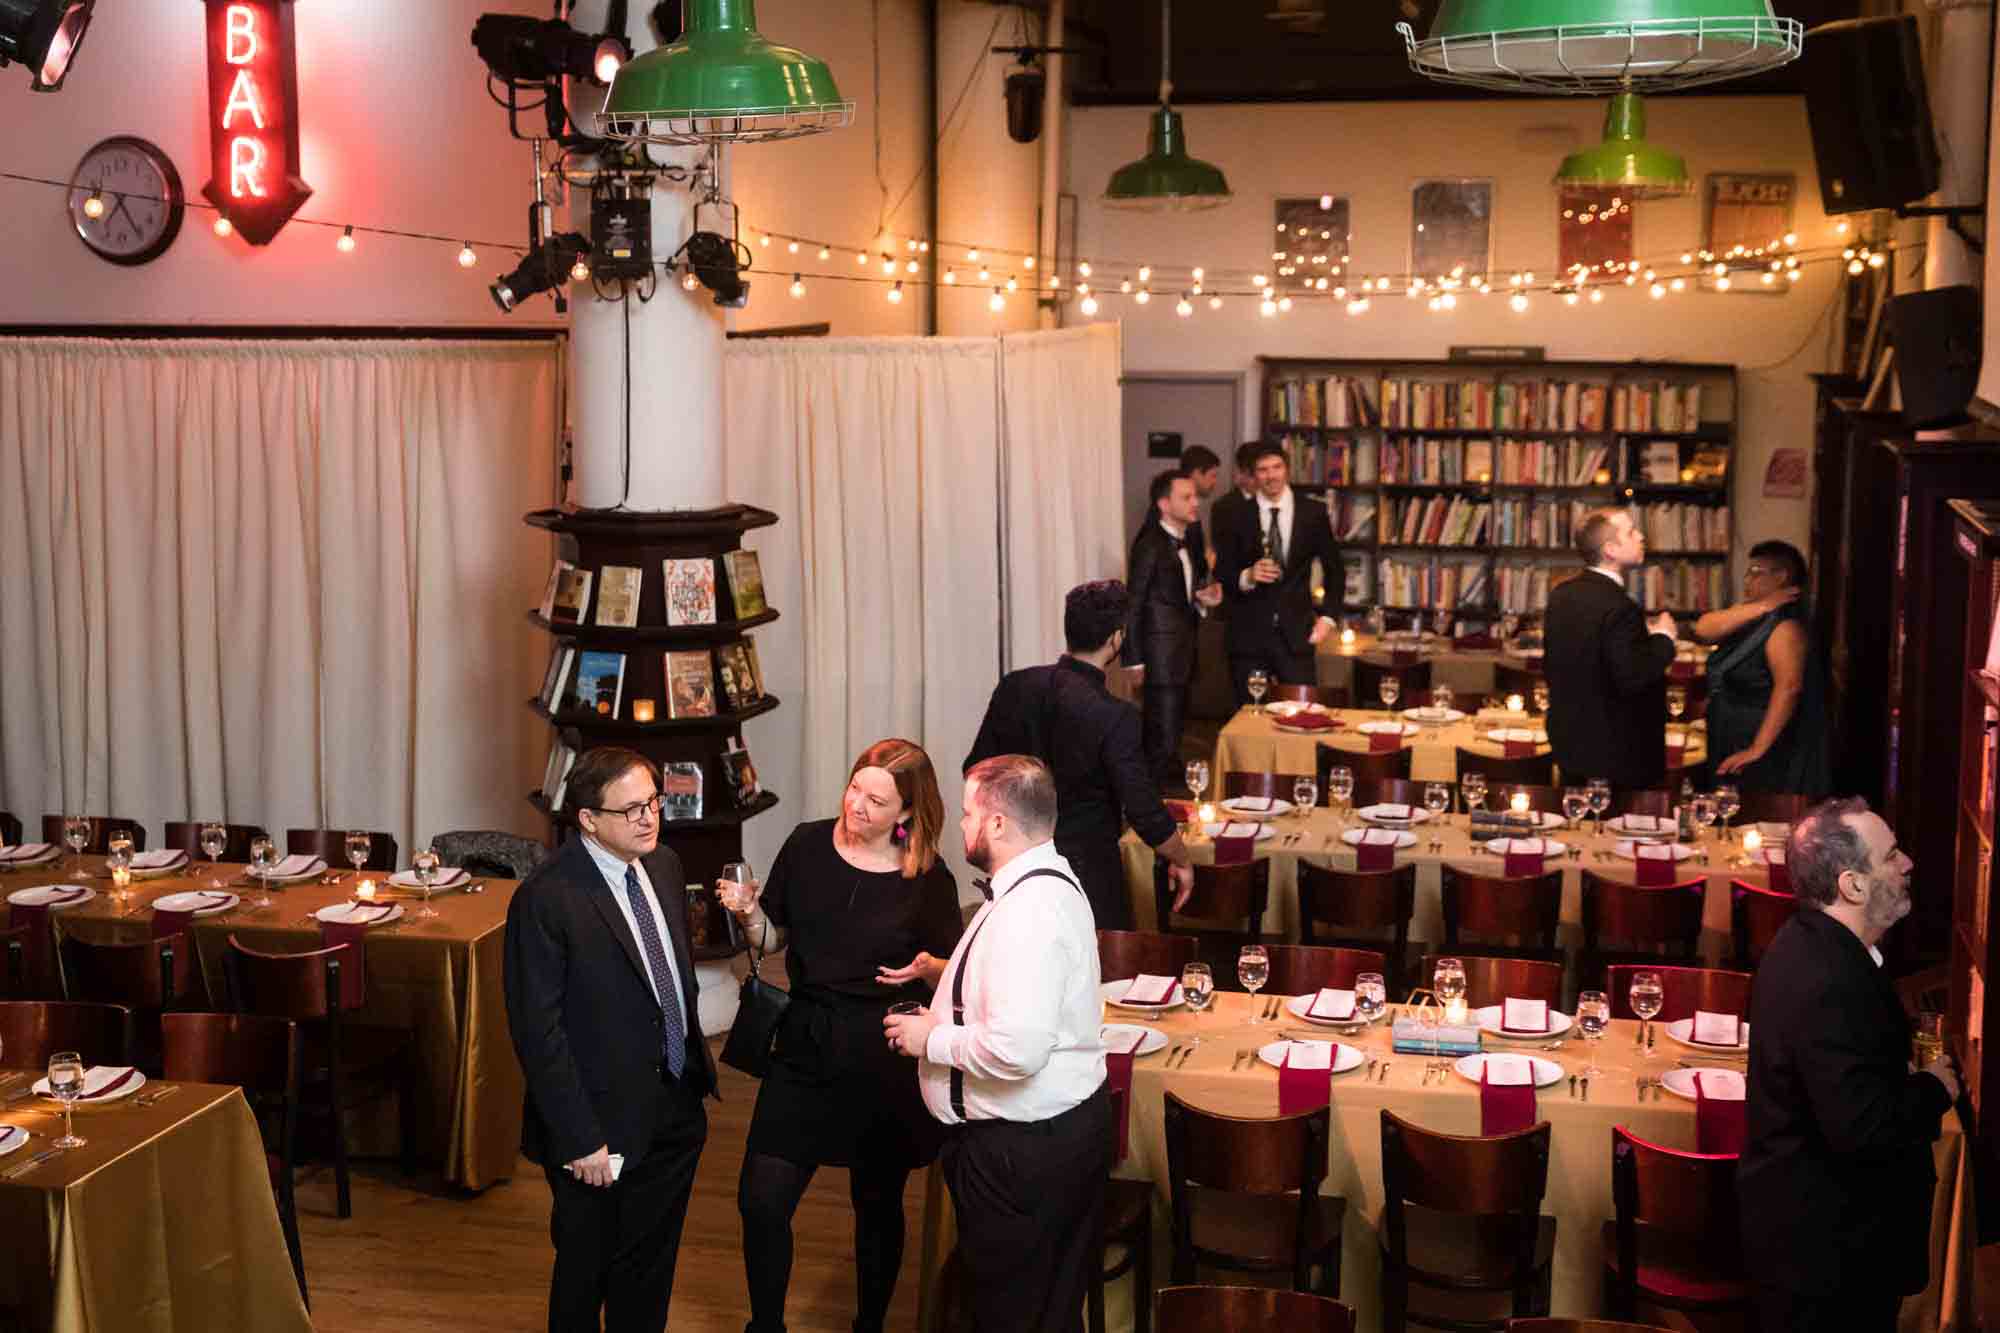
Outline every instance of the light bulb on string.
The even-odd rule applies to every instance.
[[[955,270],[948,268],[943,276],[942,281],[945,285],[956,285],[957,281]]]
[[[1260,289],[1266,286],[1268,281],[1267,276],[1259,272],[1251,277],[1252,286]]]
[[[1080,261],[1076,266],[1076,270],[1079,275],[1085,277],[1091,276],[1092,272],[1092,265],[1087,261]]]
[[[1666,294],[1666,287],[1662,284],[1656,281],[1649,286],[1649,294],[1654,299],[1663,299]]]
[[[1005,296],[1000,289],[995,287],[989,301],[989,310],[995,313],[1003,312],[1006,304]]]
[[[1080,281],[1075,284],[1075,290],[1080,296],[1087,294],[1092,290],[1091,286],[1088,282]]]
[[[1208,299],[1208,305],[1211,310],[1221,310],[1224,304],[1224,301],[1221,295],[1217,294],[1211,294]]]
[[[1197,266],[1192,269],[1191,276],[1194,282],[1199,283],[1205,279],[1205,270],[1202,266]]]
[[[1566,305],[1573,306],[1579,302],[1580,296],[1578,292],[1572,289],[1564,293],[1563,299]]]
[[[1785,276],[1789,282],[1796,282],[1801,278],[1802,274],[1801,270],[1795,268],[1788,268],[1785,272]]]
[[[1677,292],[1684,291],[1686,283],[1683,277],[1675,276],[1670,283],[1670,290]]]
[[[1516,292],[1510,298],[1510,307],[1516,314],[1525,313],[1529,308],[1529,299],[1524,293]]]
[[[1589,299],[1592,304],[1601,304],[1604,298],[1604,294],[1601,289],[1593,288],[1589,294]]]
[[[342,253],[352,253],[356,247],[356,242],[353,232],[353,228],[351,224],[344,227],[342,234],[336,241],[336,249]]]
[[[787,247],[788,253],[796,255],[800,250],[800,243],[796,240],[790,240]]]
[[[771,243],[772,237],[767,233],[760,236],[760,245],[767,249]]]
[[[230,219],[219,214],[212,224],[212,231],[218,238],[226,238],[232,234],[234,229]]]
[[[1860,275],[1865,271],[1866,265],[1864,261],[1856,257],[1847,264],[1847,272],[1851,275]]]
[[[864,251],[856,251],[856,262],[858,266],[865,266],[868,262],[868,254]]]
[[[457,255],[457,263],[462,267],[471,269],[477,262],[477,255],[468,241],[462,243],[461,248]]]
[[[570,275],[573,280],[580,282],[588,280],[591,272],[586,255],[579,255],[570,269]]]
[[[101,193],[94,191],[83,201],[82,210],[86,217],[94,220],[102,217],[106,211],[107,206]]]
[[[1725,274],[1716,278],[1714,282],[1715,291],[1727,291],[1731,289],[1732,279]]]
[[[1433,296],[1427,301],[1428,309],[1433,313],[1438,313],[1441,309],[1441,298],[1438,296]]]
[[[1006,291],[1010,293],[1017,291],[1019,286],[1017,278],[1010,274],[1004,285]]]
[[[917,248],[920,253],[929,253],[931,247],[929,241],[919,241]]]
[[[1123,294],[1128,294],[1132,292],[1132,282],[1128,279],[1120,281],[1120,292]]]
[[[1289,312],[1293,307],[1293,299],[1288,295],[1281,297],[1278,302],[1278,309],[1282,312]]]
[[[899,280],[892,287],[886,295],[886,299],[892,304],[900,304],[903,298],[903,283]]]
[[[1260,303],[1259,309],[1262,316],[1268,318],[1277,315],[1277,303],[1267,291]]]
[[[1196,281],[1192,284],[1190,289],[1193,294],[1198,295],[1202,293],[1203,289],[1203,285],[1200,281]]]
[[[1150,302],[1151,296],[1150,290],[1142,287],[1134,295],[1135,304],[1144,305]]]
[[[1092,295],[1085,295],[1079,304],[1079,308],[1084,317],[1093,317],[1097,314],[1099,306],[1096,298]]]
[[[1025,271],[1033,271],[1036,266],[1036,260],[1034,255],[1030,254],[1023,257],[1022,265]]]
[[[916,239],[912,238],[906,241],[906,250],[911,253],[918,253],[919,243]]]
[[[1188,295],[1185,291],[1175,306],[1176,314],[1185,319],[1193,314],[1194,307]]]
[[[1872,268],[1882,268],[1886,261],[1886,257],[1883,253],[1878,251],[1870,254],[1868,261],[1868,266]]]
[[[1319,199],[1319,206],[1322,211],[1330,211],[1333,203],[1333,197],[1329,194],[1322,194]]]
[[[1357,298],[1348,302],[1346,307],[1347,313],[1351,316],[1356,316],[1368,310],[1369,303],[1366,298]]]
[[[905,268],[907,273],[915,274],[920,271],[920,262],[914,258],[906,262]]]
[[[978,278],[982,283],[990,280],[990,272],[987,267],[982,265],[978,270]]]
[[[1336,285],[1333,289],[1333,295],[1336,300],[1344,300],[1347,296],[1347,288],[1343,285]]]
[[[1442,310],[1449,311],[1455,309],[1457,303],[1456,296],[1452,292],[1446,291],[1438,297]]]
[[[684,291],[693,292],[699,288],[699,280],[691,268],[683,272],[680,283]]]
[[[884,252],[881,256],[881,263],[882,271],[885,276],[893,275],[896,269],[896,262],[894,257]]]
[[[789,289],[790,295],[796,299],[804,297],[806,290],[800,274],[794,273]]]
[[[965,261],[969,263],[977,263],[980,258],[980,251],[976,248],[972,248],[967,251],[965,255]]]
[[[1138,278],[1141,283],[1149,281],[1152,273],[1152,268],[1148,265],[1141,265],[1138,271]]]
[[[822,261],[830,259],[832,252],[830,248],[822,245],[817,252],[817,258]]]

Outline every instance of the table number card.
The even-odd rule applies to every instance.
[[[1694,1041],[1701,1044],[1733,1047],[1740,1044],[1740,1020],[1736,1014],[1721,1014],[1697,1010],[1693,1017],[1691,1036]]]
[[[1355,1004],[1355,993],[1351,990],[1323,988],[1317,994],[1307,1012],[1309,1018],[1337,1021],[1344,1021],[1353,1018]]]
[[[1132,980],[1123,997],[1126,1002],[1151,1005],[1166,1004],[1171,997],[1176,983],[1171,977],[1143,974]]]
[[[1547,1001],[1510,998],[1503,1000],[1501,1031],[1509,1033],[1545,1034],[1549,1027]]]

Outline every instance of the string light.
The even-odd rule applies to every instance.
[[[1176,305],[1176,314],[1183,318],[1191,316],[1194,308],[1188,294],[1184,292]]]
[[[942,281],[944,285],[956,285],[957,280],[955,270],[948,268],[943,276]]]
[[[989,281],[991,276],[989,269],[983,265],[979,269],[977,275],[980,282],[984,283]]]
[[[965,255],[966,262],[971,263],[977,263],[980,258],[980,251],[976,248],[972,248],[967,251]]]
[[[1322,211],[1330,211],[1333,203],[1333,197],[1329,194],[1322,194],[1319,199],[1319,206]]]
[[[101,194],[94,191],[83,201],[82,210],[86,217],[94,220],[102,217],[106,210],[106,204]]]
[[[914,253],[918,252],[919,242],[913,238],[906,241],[906,248],[909,253]]]
[[[868,254],[864,251],[857,251],[856,256],[856,262],[858,266],[865,266],[868,262]]]
[[[806,290],[800,274],[794,273],[789,289],[789,294],[796,299],[804,297]]]
[[[887,300],[892,304],[900,304],[903,299],[903,285],[901,281],[897,281],[887,294]]]
[[[1267,290],[1260,304],[1259,309],[1262,316],[1267,318],[1275,316],[1278,312],[1277,303]]]
[[[822,261],[830,260],[832,253],[830,248],[825,246],[821,246],[818,251],[817,258]]]
[[[1589,299],[1592,304],[1601,304],[1604,298],[1604,293],[1601,289],[1593,288],[1589,294]]]
[[[344,227],[342,234],[336,241],[336,249],[342,253],[352,253],[356,247],[356,242],[351,225]]]
[[[1129,280],[1121,280],[1119,289],[1122,294],[1130,294],[1133,289],[1131,281]]]
[[[219,214],[212,224],[212,231],[218,238],[226,238],[232,234],[234,229],[230,219]]]
[[[1208,305],[1211,310],[1219,310],[1223,308],[1224,302],[1223,297],[1218,294],[1211,294],[1208,299]]]
[[[1357,316],[1365,312],[1369,306],[1369,301],[1365,298],[1357,298],[1347,302],[1346,309],[1349,316]]]
[[[1510,298],[1509,305],[1516,314],[1525,313],[1529,308],[1529,299],[1524,293],[1516,292]]]
[[[1717,291],[1727,291],[1731,289],[1732,283],[1731,278],[1725,273],[1715,279],[1714,286]]]
[[[1141,265],[1138,271],[1138,280],[1143,283],[1149,281],[1152,273],[1152,268],[1148,265]]]
[[[787,249],[790,254],[797,254],[800,250],[799,241],[793,240],[788,243]]]
[[[896,260],[886,252],[881,255],[882,272],[885,276],[894,274],[896,269]]]
[[[1094,295],[1085,295],[1079,304],[1079,308],[1082,314],[1087,317],[1092,317],[1096,315],[1100,305]]]
[[[1018,290],[1018,280],[1011,274],[1007,279],[1004,285],[1007,292],[1012,293]]]
[[[1667,293],[1666,286],[1656,281],[1649,286],[1649,293],[1653,299],[1663,299]]]
[[[571,267],[570,274],[573,280],[580,282],[590,279],[591,272],[586,255],[579,255]]]
[[[460,266],[466,268],[472,268],[477,262],[477,256],[469,241],[465,241],[462,245],[457,255],[457,261]]]
[[[915,259],[907,260],[905,267],[907,273],[912,274],[917,274],[920,270],[920,262]]]
[[[1036,266],[1036,260],[1033,254],[1023,256],[1023,268],[1028,271],[1033,271]]]
[[[1149,290],[1142,287],[1134,294],[1134,300],[1136,304],[1143,305],[1148,304],[1151,298],[1151,294]]]
[[[1278,308],[1280,312],[1289,312],[1293,306],[1293,302],[1291,297],[1288,295],[1280,298],[1278,302]]]
[[[1087,277],[1091,276],[1093,270],[1091,264],[1087,261],[1080,261],[1076,266],[1078,274],[1083,277]]]
[[[1007,299],[1000,289],[996,287],[993,291],[988,303],[990,312],[998,313],[1004,311]]]

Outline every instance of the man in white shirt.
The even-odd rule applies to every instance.
[[[968,861],[990,874],[989,899],[968,927],[941,976],[931,1012],[888,1015],[883,1026],[891,1046],[920,1060],[918,1075],[926,1105],[939,1121],[954,1128],[939,1159],[954,1203],[975,1328],[982,1333],[1065,1333],[1082,1328],[1082,1307],[1096,1255],[1105,1181],[1114,1148],[1100,1025],[1099,971],[1093,915],[1068,863],[1053,847],[1057,795],[1050,770],[1032,756],[1000,755],[976,763],[966,774],[961,828]]]

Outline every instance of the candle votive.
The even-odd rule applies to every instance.
[[[633,718],[636,723],[653,723],[656,716],[656,701],[650,698],[634,698],[633,703]]]
[[[1516,791],[1510,799],[1510,810],[1516,814],[1526,814],[1529,809],[1529,795],[1524,791]]]
[[[1516,692],[1507,696],[1505,700],[1505,709],[1511,713],[1524,713],[1524,697]]]
[[[1199,809],[1200,820],[1204,823],[1214,822],[1216,817],[1215,812],[1215,806],[1211,803],[1203,803]]]
[[[1350,627],[1341,629],[1340,636],[1340,645],[1342,652],[1352,653],[1356,643],[1356,636],[1354,630]]]
[[[1761,833],[1756,827],[1749,827],[1744,830],[1742,837],[1742,845],[1745,853],[1754,856],[1761,850],[1763,841]]]
[[[376,894],[376,888],[373,881],[363,879],[357,886],[355,894],[357,900],[365,903],[374,901]]]
[[[1462,997],[1444,1002],[1444,1022],[1449,1025],[1460,1025],[1466,1022],[1468,1011],[1467,1001]]]

